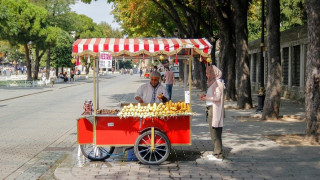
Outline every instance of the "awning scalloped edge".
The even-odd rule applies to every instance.
[[[117,52],[107,51],[109,50],[101,51],[102,52],[108,52],[114,57],[126,55],[134,57],[140,55],[144,54],[150,56],[156,56],[165,55],[170,56],[178,54],[182,49],[185,49],[182,47],[170,52],[161,50],[156,52],[151,53],[151,52],[145,50],[141,50],[133,53],[124,50]],[[98,57],[99,55],[99,53],[94,52],[90,50],[87,50],[80,53],[72,53],[72,56],[75,57],[89,56]],[[211,57],[211,55],[203,52],[200,49],[194,48],[194,52],[195,51],[199,54],[204,57]]]

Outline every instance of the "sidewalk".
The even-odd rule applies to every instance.
[[[199,100],[199,96],[202,92],[193,88],[192,97],[192,108],[195,114],[192,118],[192,146],[178,146],[173,148],[169,157],[163,164],[150,166],[131,161],[126,161],[125,156],[110,158],[103,162],[91,162],[80,154],[77,144],[74,145],[75,150],[66,155],[57,166],[53,177],[60,180],[83,179],[226,179],[230,180],[249,179],[292,179],[299,180],[303,179],[314,180],[318,179],[320,175],[320,146],[300,146],[291,144],[286,146],[280,145],[266,137],[266,135],[304,134],[306,123],[302,120],[296,118],[304,116],[304,109],[303,105],[287,100],[281,100],[281,115],[290,115],[293,119],[285,121],[261,121],[257,118],[256,109],[246,110],[240,110],[234,109],[236,102],[225,102],[226,112],[225,125],[223,131],[223,141],[225,158],[222,162],[210,161],[206,158],[206,155],[212,153],[213,149],[209,135],[209,131],[207,123],[205,119],[205,103]],[[173,91],[173,101],[184,100],[183,86],[174,86]],[[122,148],[116,148],[117,153],[121,152]],[[253,95],[253,100],[258,98]]]

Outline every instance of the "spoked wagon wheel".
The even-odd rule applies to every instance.
[[[88,144],[86,145],[80,145],[81,151],[82,152],[84,156],[93,161],[98,161],[106,159],[110,157],[110,156],[113,152],[115,148],[116,147],[99,147],[92,144]]]
[[[137,139],[135,143],[134,148],[135,154],[141,163],[146,164],[160,164],[165,161],[168,157],[170,153],[171,145],[166,135],[159,131],[155,130],[154,133],[154,149],[152,146],[152,135],[151,130],[149,130],[140,135]]]

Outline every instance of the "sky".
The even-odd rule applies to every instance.
[[[120,25],[114,21],[113,15],[110,14],[112,10],[112,4],[108,4],[107,1],[108,0],[102,0],[94,1],[94,0],[90,3],[92,4],[86,4],[79,1],[75,4],[76,5],[71,6],[71,10],[76,12],[78,14],[83,14],[93,19],[94,22],[99,23],[103,21],[106,22],[112,26],[112,28],[116,28],[120,29]]]

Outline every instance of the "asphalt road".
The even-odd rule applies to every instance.
[[[73,150],[72,147],[76,141],[76,120],[83,111],[83,102],[88,99],[93,99],[93,90],[92,79],[87,79],[89,80],[70,83],[58,84],[52,87],[25,89],[14,88],[6,89],[0,89],[0,153],[0,179],[21,179],[28,178],[35,179],[52,167],[55,162],[63,156],[64,152]],[[109,108],[119,106],[119,102],[134,102],[133,96],[137,88],[141,83],[147,81],[134,76],[105,75],[101,78],[99,84],[99,100],[100,108]]]

